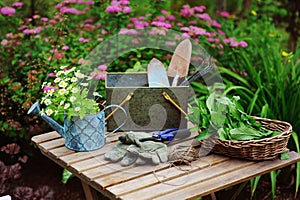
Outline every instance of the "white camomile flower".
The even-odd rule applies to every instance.
[[[66,68],[68,66],[61,66],[60,69],[62,69],[62,70]]]
[[[42,97],[41,100],[41,104],[43,104],[46,99],[46,97]]]
[[[73,102],[77,99],[76,98],[75,96],[71,96],[70,99],[71,102]]]
[[[77,82],[78,78],[76,77],[72,77],[71,80],[71,82]]]
[[[93,92],[93,96],[97,96],[102,97],[102,95],[101,95],[97,92]]]
[[[64,109],[68,109],[70,107],[70,103],[66,103],[64,106]]]
[[[63,100],[61,101],[60,102],[60,106],[61,106],[66,102]]]
[[[63,88],[67,87],[68,83],[67,85],[67,81],[66,83],[63,79],[63,81],[59,82],[58,86]]]
[[[75,110],[77,112],[81,111],[80,110],[80,107],[76,107]]]
[[[52,96],[54,92],[54,89],[50,89],[52,90],[48,90],[47,95],[48,96]]]
[[[47,82],[43,82],[42,86],[40,87],[43,88],[47,85]]]
[[[75,87],[74,88],[73,87],[71,91],[73,92],[71,93],[76,93],[80,90],[76,87]]]
[[[88,83],[81,83],[79,84],[85,87],[89,86],[88,85]]]
[[[65,73],[64,71],[59,71],[56,73],[56,77],[58,77],[62,75],[62,74],[66,74]]]
[[[59,89],[58,93],[60,94],[58,95],[63,95],[67,93],[67,90],[63,88],[61,89]]]
[[[61,81],[61,78],[57,77],[56,79],[55,77],[54,83],[57,83]]]
[[[53,115],[53,110],[49,108],[47,110],[46,108],[46,113],[49,117],[52,113]]]
[[[75,71],[75,76],[81,79],[85,77],[84,73],[83,75],[79,70],[76,72]]]
[[[43,108],[40,112],[41,117],[42,116],[45,115],[45,110]]]
[[[50,105],[52,103],[50,99],[45,99],[44,103],[45,103],[46,106]]]

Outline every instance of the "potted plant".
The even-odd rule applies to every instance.
[[[38,114],[55,130],[65,138],[65,146],[73,150],[80,151],[88,151],[100,148],[105,144],[105,115],[104,110],[101,111],[98,105],[97,100],[102,97],[99,93],[92,91],[95,89],[95,85],[91,76],[87,76],[75,67],[69,68],[65,66],[62,66],[59,71],[54,72],[54,82],[43,82],[42,87],[44,94],[41,100],[42,110],[38,102],[37,102],[29,108],[28,114]],[[62,126],[50,117],[56,117],[63,116],[64,118],[64,126]],[[108,108],[114,106],[114,105],[105,107]]]

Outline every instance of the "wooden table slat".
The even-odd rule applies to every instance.
[[[39,143],[54,139],[59,138],[62,136],[55,131],[51,131],[53,132],[49,132],[44,134],[37,135],[32,137],[31,139],[34,143],[39,144]]]
[[[117,184],[119,182],[112,182],[115,180],[110,178],[103,181],[98,184],[101,184],[105,187],[105,185],[113,185],[106,188],[109,191],[117,196],[137,190],[151,186],[160,182],[158,175],[164,176],[164,180],[169,180],[188,173],[201,169],[210,167],[225,161],[230,159],[229,158],[213,154],[202,158],[192,163],[191,166],[178,166],[178,168],[171,167],[167,167],[162,171],[157,170],[154,172],[152,167],[150,173],[151,174],[146,175],[142,174],[142,177],[136,179],[132,179],[132,177],[128,178],[132,174],[130,174],[122,178],[118,179],[124,182]],[[115,173],[114,176],[116,180],[120,174],[120,173]],[[135,187],[128,187],[126,186],[131,185]],[[182,171],[184,170],[188,170],[190,171]],[[183,170],[178,170],[182,168]]]
[[[52,149],[59,147],[64,146],[65,140],[64,138],[58,138],[56,139],[40,143],[39,146],[41,148],[45,151],[47,151],[47,152]]]
[[[222,162],[216,165],[189,173],[185,173],[184,175],[165,181],[161,180],[158,184],[138,190],[132,193],[121,195],[120,198],[129,199],[138,199],[139,196],[143,196],[146,199],[152,199],[156,197],[165,195],[171,192],[178,190],[178,187],[183,188],[191,187],[195,184],[199,182],[210,181],[215,178],[225,173],[228,173],[245,167],[250,166],[255,164],[255,162],[248,162],[246,163],[240,160],[227,160],[229,161]]]
[[[50,150],[49,153],[50,155],[51,153],[54,157],[59,158],[63,156],[70,155],[70,154],[74,154],[74,151],[67,148],[63,145],[64,146],[60,146]]]
[[[229,173],[222,174],[214,179],[210,181],[206,181],[200,182],[189,187],[181,188],[171,193],[166,194],[163,196],[156,198],[152,199],[162,200],[185,199],[195,199],[195,198],[207,195],[217,190],[224,189],[231,186],[248,180],[251,178],[265,174],[277,169],[290,165],[296,161],[300,161],[299,153],[294,152],[290,152],[291,159],[285,160],[279,160],[259,162],[255,164],[255,169],[251,165],[246,167],[240,168]],[[226,183],[226,185],[223,184]]]

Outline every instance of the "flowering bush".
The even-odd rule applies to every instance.
[[[55,71],[55,77],[54,82],[44,82],[42,86],[45,95],[42,98],[41,104],[46,106],[40,112],[49,116],[56,115],[66,114],[69,118],[73,116],[80,116],[82,119],[85,115],[97,113],[100,110],[96,101],[99,97],[103,97],[97,92],[93,92],[92,96],[90,93],[89,87],[91,87],[91,81],[93,77],[85,75],[78,70],[74,67],[67,69],[67,66],[62,66],[60,71]]]

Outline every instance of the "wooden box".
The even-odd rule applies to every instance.
[[[189,91],[188,86],[164,87],[149,87],[148,82],[147,73],[108,73],[106,77],[106,97],[107,105],[113,104],[118,105],[123,104],[122,107],[126,110],[127,114],[126,123],[120,130],[125,131],[148,131],[163,130],[169,128],[187,128],[187,121],[184,113],[163,96],[163,92],[167,93],[172,100],[186,113],[187,109],[188,95]],[[111,131],[118,127],[125,120],[125,116],[122,111],[117,111],[107,121],[107,130]],[[106,114],[107,117],[113,110],[109,109]],[[124,100],[131,94],[132,95],[129,101]]]

